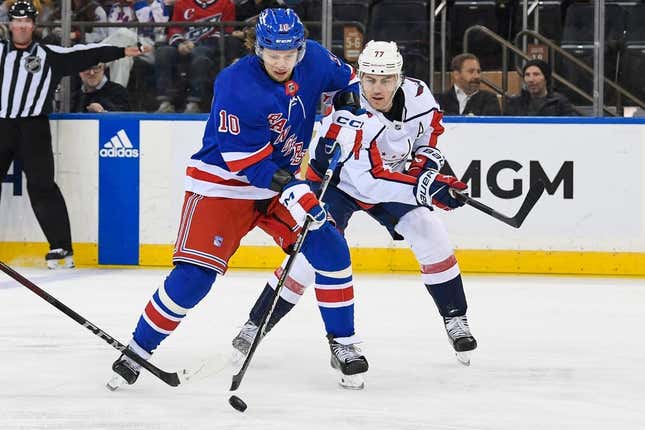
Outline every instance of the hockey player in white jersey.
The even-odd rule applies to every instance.
[[[345,154],[325,195],[326,207],[342,233],[354,212],[365,211],[387,229],[395,240],[406,239],[419,263],[422,280],[433,299],[443,320],[449,340],[461,364],[470,365],[470,354],[478,345],[470,331],[466,315],[467,305],[458,264],[445,227],[435,212],[437,208],[450,210],[463,205],[451,195],[451,189],[463,191],[468,187],[456,178],[439,174],[445,158],[436,147],[438,137],[443,133],[442,112],[426,84],[419,80],[403,77],[401,56],[395,42],[369,41],[358,59],[362,105],[368,112],[368,118],[360,127],[361,133],[346,135],[342,117],[323,117],[319,141],[307,171],[307,179],[318,184],[328,165],[328,154],[337,141],[356,139],[351,153]],[[304,291],[314,280],[314,269],[305,258],[299,257],[293,266],[268,325],[269,330],[297,303]],[[232,343],[238,359],[247,354],[259,323],[269,304],[280,273],[280,267],[270,280],[250,313],[249,319]],[[363,380],[349,380],[341,375],[341,385],[350,388],[363,388]]]

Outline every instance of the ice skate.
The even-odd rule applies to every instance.
[[[472,351],[477,348],[477,341],[472,335],[469,328],[467,317],[465,315],[461,316],[449,317],[444,317],[444,322],[449,339],[455,351],[458,361],[465,366],[470,366],[470,360]]]
[[[329,338],[331,354],[331,367],[339,371],[340,376],[340,380],[339,384],[344,388],[351,389],[363,389],[365,385],[363,375],[368,369],[368,363],[366,359],[361,353],[360,349],[354,344],[347,344],[339,343],[340,338]]]
[[[140,373],[141,366],[137,363],[125,355],[123,354],[112,364],[112,370],[116,373],[106,384],[106,386],[109,390],[114,391],[124,384],[131,385],[135,383]]]
[[[61,248],[57,248],[52,250],[46,254],[45,258],[48,269],[56,269],[60,267],[67,268],[74,268],[75,266],[73,256],[73,252]]]
[[[231,359],[233,364],[236,365],[242,363],[248,354],[259,328],[255,323],[250,320],[248,320],[237,335],[232,341],[233,351]]]

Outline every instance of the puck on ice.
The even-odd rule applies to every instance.
[[[247,405],[242,399],[235,395],[231,395],[229,399],[229,403],[232,407],[240,412],[244,412],[247,408]]]

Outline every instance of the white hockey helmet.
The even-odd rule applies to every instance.
[[[401,85],[402,81],[402,75],[403,59],[395,42],[377,41],[371,40],[366,45],[359,56],[358,61],[359,78],[364,74],[387,75],[398,75],[398,83],[397,87]]]

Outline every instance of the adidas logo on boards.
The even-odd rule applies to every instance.
[[[100,157],[117,158],[135,158],[139,157],[139,150],[134,148],[132,143],[124,130],[120,129],[115,135],[111,137],[110,141],[106,142],[100,150],[99,153]]]

